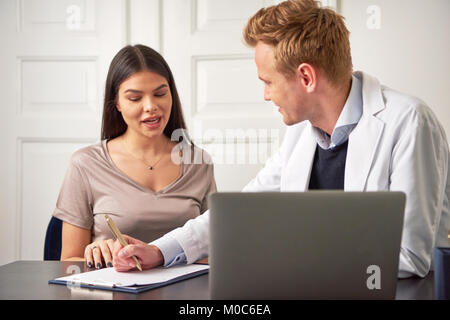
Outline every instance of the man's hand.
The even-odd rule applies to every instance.
[[[164,264],[164,259],[162,253],[156,246],[150,245],[141,241],[125,235],[122,235],[129,245],[123,247],[117,239],[114,243],[113,252],[113,265],[116,271],[123,272],[136,269],[136,264],[132,257],[133,255],[137,258],[141,265],[143,270],[153,268]]]

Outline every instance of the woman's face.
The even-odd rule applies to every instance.
[[[127,131],[131,130],[135,133],[151,138],[162,135],[170,117],[172,104],[172,95],[166,78],[154,72],[146,71],[142,71],[134,74],[121,83],[119,87],[117,108],[122,114],[124,120],[128,127]]]

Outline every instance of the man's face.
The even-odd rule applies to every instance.
[[[307,98],[300,83],[294,75],[291,79],[288,79],[281,73],[276,70],[274,58],[273,47],[260,41],[257,44],[255,48],[255,61],[258,72],[258,77],[265,83],[264,94],[264,99],[267,101],[272,101],[275,105],[279,107],[279,112],[283,115],[283,120],[286,125],[292,125],[307,119],[305,107]]]

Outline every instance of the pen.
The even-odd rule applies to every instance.
[[[105,218],[109,227],[111,231],[122,246],[124,246],[129,245],[123,237],[120,231],[117,227],[112,219],[107,215],[105,215]],[[137,258],[133,255],[132,257],[136,263],[137,268],[141,271],[142,271],[142,268]]]

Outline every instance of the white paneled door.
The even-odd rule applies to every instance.
[[[243,42],[242,31],[248,19],[262,7],[273,4],[278,1],[268,0],[171,0],[162,2],[162,38],[161,49],[173,71],[182,101],[190,132],[196,143],[206,149],[213,156],[217,184],[220,191],[239,190],[255,175],[278,146],[283,134],[281,117],[271,103],[265,102],[263,98],[263,84],[258,78],[255,64],[253,60],[253,50],[245,46]]]
[[[99,140],[103,93],[107,69],[113,56],[126,42],[126,1],[92,0],[1,0],[0,4],[1,46],[0,66],[2,75],[0,84],[2,100],[0,106],[1,120],[0,197],[0,265],[18,259],[43,259],[43,250],[45,231],[55,205],[56,199],[70,156],[75,150]]]

